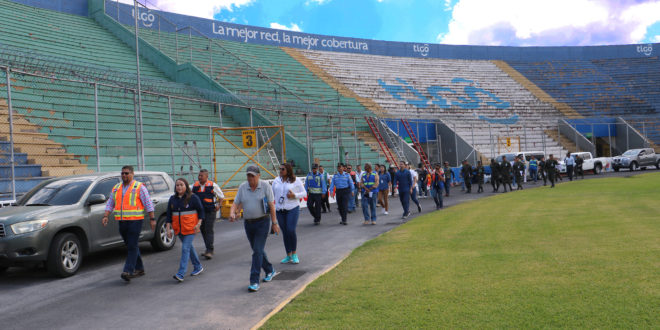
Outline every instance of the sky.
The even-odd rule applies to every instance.
[[[637,0],[555,0],[551,1],[531,0],[185,0],[138,0],[142,3],[147,2],[148,7],[182,14],[243,24],[318,34],[392,41],[428,43],[512,46],[571,46],[604,45],[660,42],[660,0],[647,1]]]

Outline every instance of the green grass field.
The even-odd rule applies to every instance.
[[[611,178],[559,184],[555,189],[544,188],[504,194],[462,204],[417,218],[356,249],[343,263],[308,286],[306,290],[266,323],[267,328],[660,328],[660,174],[653,173],[627,178]]]

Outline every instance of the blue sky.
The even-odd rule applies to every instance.
[[[293,30],[311,33],[382,40],[433,43],[485,45],[525,46],[544,45],[551,46],[594,45],[660,42],[660,0],[649,1],[631,0],[559,0],[549,1],[527,0],[293,0],[149,0],[149,7],[190,15],[249,25]]]

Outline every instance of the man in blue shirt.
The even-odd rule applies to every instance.
[[[308,194],[307,199],[307,207],[310,213],[314,219],[314,225],[319,225],[321,220],[321,210],[322,198],[326,191],[326,183],[324,179],[322,174],[318,172],[318,164],[312,164],[312,172],[308,173],[305,182],[305,188]]]
[[[574,158],[572,157],[570,152],[568,152],[566,157],[564,160],[564,161],[566,168],[566,172],[569,178],[569,181],[572,181],[575,162]]]
[[[399,198],[403,208],[404,212],[402,218],[405,219],[410,215],[409,208],[410,201],[410,197],[413,191],[413,182],[412,177],[409,171],[408,171],[403,161],[399,165],[399,169],[396,173],[393,180],[392,186],[398,185]]]
[[[347,225],[346,221],[348,204],[353,195],[353,191],[355,187],[351,175],[345,172],[345,167],[343,163],[339,163],[337,167],[338,172],[334,175],[333,175],[329,190],[332,197],[336,196],[337,203],[341,218],[340,224]],[[337,191],[334,191],[335,187]]]

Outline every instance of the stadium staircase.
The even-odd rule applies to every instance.
[[[498,153],[497,147],[492,147],[497,141],[497,137],[512,136],[521,136],[521,149],[534,150],[543,150],[544,143],[547,153],[565,154],[566,150],[546,134],[547,130],[557,130],[557,119],[564,116],[551,103],[541,100],[491,62],[486,61],[401,58],[397,57],[303,50],[299,51],[314,63],[362,98],[372,99],[393,118],[416,118],[434,120],[440,119],[467,142],[472,144],[482,158],[491,158]],[[465,91],[471,88],[479,88],[500,98],[499,105],[508,104],[499,108],[494,104],[487,104],[485,94],[479,94],[481,101],[478,105],[462,105],[457,102],[441,107],[432,102],[438,101],[437,94],[447,95],[442,88],[450,88],[456,93],[451,96],[451,100],[470,100]],[[437,87],[433,96],[429,91]],[[525,134],[527,139],[526,145],[524,141]]]
[[[94,124],[94,91],[91,85],[12,73],[12,103],[14,112],[16,152],[24,153],[33,167],[41,166],[40,173],[30,172],[35,176],[61,176],[96,171],[96,158]],[[8,44],[42,58],[51,58],[61,63],[64,59],[81,66],[97,67],[99,62],[104,68],[131,76],[135,70],[135,53],[120,40],[89,18],[31,7],[5,0],[0,0],[0,14],[4,22],[0,29],[0,44]],[[117,171],[121,165],[136,164],[134,117],[134,103],[132,94],[119,86],[115,88],[99,88],[98,94],[101,171]],[[212,169],[212,157],[208,125],[220,125],[217,111],[212,104],[179,101],[172,99],[173,122],[189,126],[174,126],[176,173],[184,164],[181,146],[184,141],[197,141],[201,166]],[[169,127],[167,98],[145,95],[142,101],[145,161],[147,170],[165,171],[172,174],[169,130],[164,128]],[[220,167],[220,178],[227,178],[246,158],[226,142],[217,147],[217,161]],[[170,82],[164,73],[146,60],[141,59],[141,72],[145,80]],[[223,127],[240,126],[232,118],[223,115]],[[3,124],[0,138],[8,141],[8,124]],[[73,72],[67,78],[84,80],[83,72]],[[7,118],[6,101],[3,101],[0,116]],[[0,88],[0,98],[7,100],[6,86]],[[238,177],[230,185],[237,185],[243,178]],[[237,145],[240,141],[240,136],[231,138]],[[48,76],[48,68],[44,67],[43,75]]]

